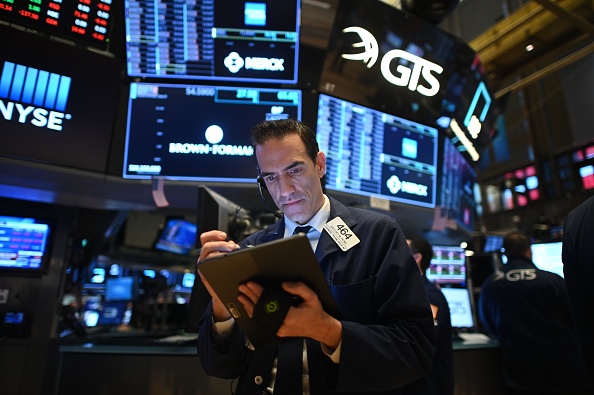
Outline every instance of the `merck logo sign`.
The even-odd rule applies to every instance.
[[[37,127],[60,131],[62,130],[62,123],[64,119],[71,119],[71,115],[64,113],[68,100],[71,82],[72,78],[5,61],[0,80],[0,112],[5,120],[10,121],[15,120],[21,123],[29,123]]]

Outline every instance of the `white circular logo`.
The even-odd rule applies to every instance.
[[[230,72],[235,73],[237,73],[244,65],[244,61],[242,57],[236,52],[231,52],[224,60],[224,65],[228,68]]]
[[[395,174],[388,179],[386,183],[387,187],[390,191],[393,194],[397,194],[401,189],[402,184],[398,177]]]
[[[206,129],[205,134],[206,140],[211,144],[217,144],[222,140],[224,132],[223,132],[222,128],[217,125],[211,125]]]

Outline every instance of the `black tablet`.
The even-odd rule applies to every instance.
[[[210,258],[199,264],[198,269],[207,280],[227,308],[250,341],[255,347],[276,343],[283,340],[276,336],[276,330],[272,331],[268,328],[249,318],[243,306],[237,299],[239,284],[251,280],[258,282],[264,287],[280,289],[280,284],[284,281],[299,281],[303,282],[316,292],[325,311],[334,317],[339,318],[339,311],[327,281],[323,274],[307,237],[301,233],[293,236],[238,250],[222,255]]]

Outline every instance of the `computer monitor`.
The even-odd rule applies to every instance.
[[[196,224],[186,220],[178,218],[168,219],[162,231],[160,231],[156,242],[154,248],[158,250],[180,254],[188,254],[191,250],[195,248],[197,231],[197,227]]]
[[[441,290],[446,298],[450,309],[450,313],[452,328],[461,332],[466,332],[473,331],[476,327],[475,322],[475,318],[470,290],[466,287],[442,287]]]
[[[107,301],[102,303],[102,307],[99,314],[97,325],[100,326],[115,326],[122,325],[124,322],[125,314],[128,306],[128,302],[122,301]]]
[[[502,235],[486,235],[484,240],[484,244],[483,251],[485,253],[497,252],[501,252],[502,251],[503,241],[504,236]]]
[[[135,293],[135,277],[118,277],[116,278],[107,278],[105,282],[105,301],[130,301],[134,299]]]
[[[564,278],[562,256],[562,241],[557,242],[539,243],[532,244],[531,248],[532,250],[532,258],[533,262],[537,267],[538,269],[548,271],[557,274]]]
[[[50,254],[50,236],[52,228],[52,224],[47,220],[36,218],[32,218],[12,216],[0,216],[0,275],[13,274],[33,274],[40,275],[46,272],[49,264]]]
[[[465,285],[467,280],[466,273],[465,249],[459,246],[433,245],[433,257],[429,267],[426,272],[426,276],[429,281],[439,284],[448,284]]]

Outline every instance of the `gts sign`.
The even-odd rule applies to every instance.
[[[21,124],[29,123],[37,127],[61,131],[63,120],[71,120],[71,115],[65,113],[72,78],[6,61],[0,77],[0,112],[3,118],[8,121],[15,120]]]
[[[443,67],[435,63],[429,61],[400,49],[394,49],[385,53],[382,58],[380,64],[380,69],[383,76],[388,82],[397,86],[407,87],[409,90],[418,92],[422,95],[429,97],[435,96],[439,92],[440,86],[439,81],[434,74],[440,75],[443,71]],[[359,36],[360,42],[351,45],[356,48],[363,47],[364,52],[353,54],[342,54],[341,57],[349,60],[359,60],[364,62],[369,69],[375,64],[379,56],[379,49],[378,44],[374,36],[368,31],[360,27],[354,26],[343,29],[343,33],[354,33]],[[408,62],[409,66],[400,63],[396,68],[398,75],[394,74],[391,69],[391,64],[394,59],[402,59]]]

